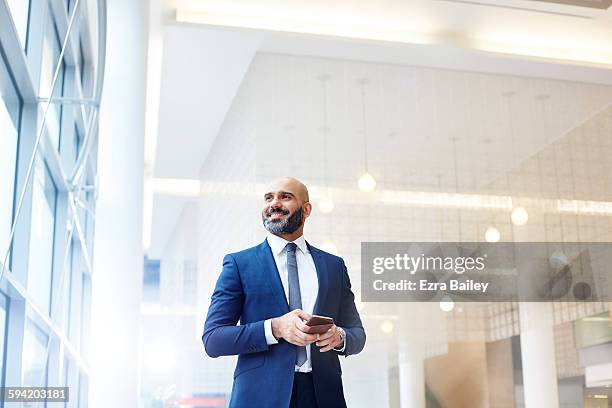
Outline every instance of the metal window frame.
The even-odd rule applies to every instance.
[[[31,0],[26,47],[24,51],[12,21],[11,13],[5,0],[0,0],[0,63],[6,66],[21,103],[18,131],[18,149],[16,170],[15,197],[23,194],[22,204],[11,244],[12,252],[11,261],[0,278],[0,288],[8,297],[7,329],[4,333],[6,353],[5,376],[7,385],[20,385],[22,374],[21,354],[27,321],[31,320],[49,336],[47,351],[48,381],[62,382],[65,369],[70,370],[68,383],[88,384],[89,368],[83,354],[81,339],[88,337],[87,316],[78,317],[76,326],[64,324],[61,305],[67,298],[76,306],[85,302],[83,280],[90,282],[93,230],[92,223],[96,206],[88,198],[92,189],[95,202],[95,172],[97,165],[97,115],[103,82],[106,42],[106,0],[96,0],[97,16],[91,16],[85,0],[74,0],[67,11],[64,0]],[[58,191],[55,219],[51,297],[52,301],[51,315],[42,312],[33,301],[26,288],[29,253],[29,236],[31,228],[33,171],[28,171],[28,164],[34,154],[39,154],[47,165]],[[64,88],[71,91],[60,97],[49,95],[38,95],[46,21],[52,21],[61,40],[68,32],[71,13],[77,9],[64,50],[63,60],[65,64]],[[64,109],[60,122],[60,135],[59,153],[54,147],[45,128],[36,152],[35,143],[47,103],[60,104]],[[67,263],[73,261],[73,281],[68,285],[71,293],[61,296]],[[81,148],[74,161],[74,150],[69,144],[80,135]],[[65,258],[71,246],[74,252],[72,261]],[[69,334],[70,329],[78,332],[77,341]],[[4,260],[5,248],[1,248],[0,268]],[[97,43],[94,39],[92,27],[97,27]],[[66,357],[70,363],[68,367],[63,367]],[[84,219],[90,226],[85,230]]]

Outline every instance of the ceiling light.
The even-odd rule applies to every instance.
[[[444,296],[440,302],[439,305],[441,310],[445,312],[449,312],[453,310],[455,304],[453,300],[449,297],[448,296]]]
[[[528,221],[528,214],[526,210],[522,207],[517,207],[512,211],[511,216],[512,223],[516,226],[524,226]]]
[[[382,332],[388,334],[392,333],[394,328],[393,322],[390,321],[390,320],[386,320],[382,322],[380,327]]]
[[[366,118],[365,93],[365,87],[370,81],[366,78],[362,78],[358,80],[361,88],[362,120],[363,150],[364,158],[364,174],[358,179],[358,186],[361,191],[366,192],[372,192],[376,186],[376,182],[373,176],[368,171],[368,160],[367,129]]]
[[[500,236],[500,231],[496,228],[492,226],[491,226],[486,230],[485,234],[485,238],[487,242],[497,242],[500,240],[501,234]]]
[[[361,191],[365,192],[369,192],[373,191],[376,186],[376,181],[372,175],[366,172],[359,178],[358,182],[358,186]]]

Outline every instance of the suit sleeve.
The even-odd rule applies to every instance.
[[[337,325],[345,330],[346,336],[344,351],[339,353],[346,356],[359,353],[364,347],[366,339],[366,335],[358,312],[354,300],[354,295],[351,289],[351,282],[343,260],[341,263],[343,277],[342,278],[342,293],[339,319]]]
[[[226,355],[237,355],[265,351],[269,349],[266,340],[263,320],[242,325],[237,325],[242,313],[244,301],[244,293],[235,259],[230,255],[226,255],[223,261],[223,267],[213,293],[204,328],[202,339],[206,353],[211,357],[216,357]]]

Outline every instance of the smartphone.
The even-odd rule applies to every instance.
[[[304,323],[309,327],[305,332],[309,334],[321,334],[326,332],[333,326],[334,322],[333,318],[323,316],[313,315],[309,320]]]

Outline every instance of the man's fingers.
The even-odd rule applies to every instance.
[[[300,320],[298,318],[296,321],[296,327],[302,332],[306,332],[307,329],[308,331],[309,326],[308,326]]]
[[[332,338],[335,334],[335,332],[331,331],[331,328],[330,330],[324,333],[319,335],[319,340],[324,340],[330,338]]]
[[[303,320],[309,320],[312,316],[304,311],[300,309],[295,309],[293,312],[299,317]]]
[[[332,340],[330,339],[326,339],[328,340],[321,341],[317,341],[315,344],[319,347],[324,347],[332,343]]]
[[[303,340],[298,337],[293,337],[290,342],[292,344],[299,346],[305,346],[308,344],[303,341]]]
[[[308,334],[303,332],[299,330],[298,330],[293,334],[295,335],[304,341],[311,343],[317,339],[316,335]]]
[[[299,337],[301,339],[308,342],[308,344],[309,344],[316,340],[317,336],[312,334],[308,334],[301,330],[301,327],[304,326],[302,322],[297,319],[295,321],[295,326],[291,331],[293,336]]]
[[[306,346],[312,343],[312,341],[307,341],[303,339],[296,335],[294,335],[289,338],[289,339],[286,340],[290,343],[299,346]]]

